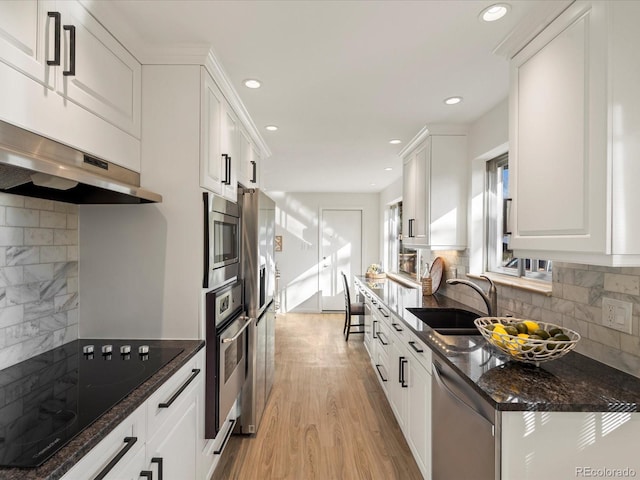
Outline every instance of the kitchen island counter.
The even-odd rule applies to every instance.
[[[178,349],[183,350],[145,381],[79,433],[66,445],[40,466],[35,468],[0,468],[0,479],[7,480],[55,480],[60,478],[76,464],[85,455],[140,406],[161,386],[196,354],[205,345],[203,340],[144,340],[152,351],[155,347]],[[55,349],[40,356],[19,364],[22,372],[35,371],[42,371],[43,364],[52,368],[59,362]],[[14,379],[22,385],[29,384],[29,374],[23,377]],[[10,374],[14,366],[5,370],[0,373]],[[34,364],[32,369],[28,361]],[[104,343],[113,341],[105,339]]]
[[[488,344],[482,336],[444,336],[437,333],[406,309],[412,307],[435,308],[459,308],[476,312],[480,317],[484,314],[439,294],[423,298],[419,289],[405,286],[388,279],[372,280],[360,275],[355,282],[397,317],[431,349],[435,356],[448,364],[470,385],[497,410],[508,411],[606,412],[640,412],[640,379],[575,352],[571,352],[561,358],[541,364],[539,367],[514,361]]]

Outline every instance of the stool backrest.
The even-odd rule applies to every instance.
[[[350,314],[350,308],[351,304],[350,297],[349,287],[346,275],[342,271],[341,273],[343,280],[345,296],[345,304],[347,313]]]

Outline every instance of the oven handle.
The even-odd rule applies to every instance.
[[[244,331],[254,320],[253,318],[242,316],[241,319],[243,319],[247,320],[245,324],[242,327],[233,337],[229,338],[225,338],[221,339],[221,343],[231,343],[237,340]]]

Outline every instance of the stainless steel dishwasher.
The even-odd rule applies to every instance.
[[[499,461],[496,422],[497,417],[495,409],[466,383],[460,377],[452,368],[442,362],[434,361],[432,380],[432,480],[499,480]]]

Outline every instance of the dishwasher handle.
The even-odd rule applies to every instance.
[[[466,401],[461,398],[452,391],[446,384],[444,380],[441,372],[438,367],[436,363],[433,363],[433,376],[437,382],[441,389],[480,419],[487,423],[491,428],[492,433],[495,437],[495,427],[493,422],[488,419],[480,412]]]

